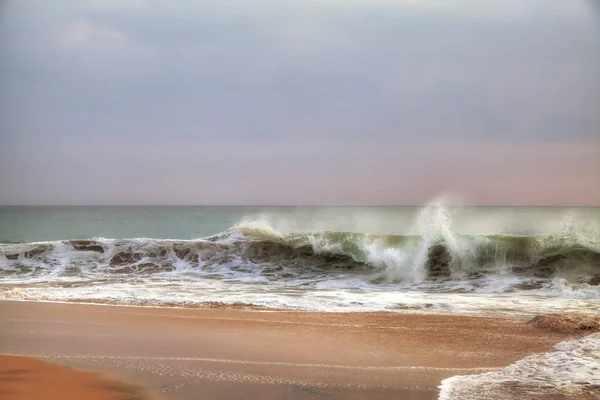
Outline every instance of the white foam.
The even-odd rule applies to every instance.
[[[360,248],[366,255],[366,261],[377,268],[381,269],[381,276],[388,282],[400,281],[417,282],[422,282],[424,278],[420,272],[420,268],[414,268],[419,263],[415,259],[415,253],[405,249],[383,247],[377,243],[363,243]]]
[[[502,370],[475,375],[455,376],[442,381],[440,387],[439,400],[477,400],[482,399],[497,400],[559,398],[559,396],[578,398],[587,393],[594,393],[598,395],[598,387],[600,383],[600,332],[577,340],[572,340],[560,343],[555,348],[555,352],[534,355],[518,361]]]
[[[571,282],[563,278],[555,277],[545,286],[549,289],[559,294],[563,297],[575,299],[600,299],[600,286],[596,285],[590,285],[584,282]]]
[[[527,315],[566,311],[597,312],[597,301],[600,297],[600,287],[581,283],[581,277],[557,278],[540,289],[519,290],[519,283],[539,285],[536,279],[510,274],[510,255],[502,242],[486,236],[460,236],[454,226],[452,211],[439,202],[422,210],[408,232],[420,234],[420,241],[408,236],[393,244],[386,237],[359,233],[347,235],[342,239],[323,231],[286,236],[298,228],[289,221],[280,221],[274,226],[267,218],[243,221],[225,232],[205,239],[189,240],[167,240],[143,238],[125,239],[93,238],[94,245],[102,246],[102,252],[75,250],[77,246],[67,241],[0,245],[0,253],[10,254],[12,259],[0,254],[0,270],[7,273],[0,276],[0,298],[24,297],[9,290],[19,286],[28,299],[64,301],[82,299],[130,302],[136,299],[152,303],[246,302],[259,305],[299,308],[310,310],[343,311],[420,310],[469,314],[495,313]],[[312,270],[299,258],[288,264],[280,259],[254,261],[243,252],[261,240],[286,241],[288,246],[310,244],[316,254],[348,252],[357,261],[369,264],[355,270],[316,268]],[[451,266],[454,274],[448,280],[426,280],[426,265],[430,246],[444,242],[455,261]],[[575,243],[598,248],[600,240],[576,230],[567,220],[558,234],[550,238],[540,238],[539,248],[543,250]],[[32,257],[23,256],[26,251],[48,244],[52,249]],[[348,219],[348,227],[368,222],[368,213]],[[133,254],[124,262],[110,262],[117,253]],[[481,265],[482,254],[496,260],[494,265]],[[483,277],[467,276],[485,266]],[[498,225],[491,232],[503,232]],[[346,209],[339,216],[345,217]]]

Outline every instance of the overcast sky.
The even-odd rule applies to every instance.
[[[600,3],[596,0],[148,0],[0,0],[0,204],[421,204],[441,195],[456,196],[471,204],[540,205],[600,205]]]

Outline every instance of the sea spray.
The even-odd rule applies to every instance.
[[[593,241],[589,248],[571,241],[558,241],[551,237],[479,236],[450,234],[446,231],[432,230],[419,237],[410,236],[372,235],[337,232],[283,235],[262,226],[258,229],[242,226],[209,238],[193,240],[127,239],[93,239],[7,245],[0,245],[0,276],[27,276],[43,278],[81,273],[82,275],[176,273],[186,271],[206,272],[237,263],[246,270],[260,271],[264,268],[276,267],[292,276],[309,275],[316,270],[332,274],[353,272],[363,274],[367,280],[370,274],[379,274],[387,282],[421,283],[441,275],[429,276],[439,266],[439,253],[446,254],[448,267],[445,273],[447,278],[466,279],[483,274],[511,273],[516,275],[550,280],[559,277],[575,282],[584,283],[600,274],[600,256]],[[286,277],[272,276],[277,279]]]
[[[334,215],[349,214],[347,228],[370,227],[371,232],[324,230],[315,227],[334,226],[330,220],[323,220],[318,209],[310,212],[316,215],[313,229],[305,219],[302,224],[295,224],[293,218],[275,218],[266,214],[259,218],[245,218],[220,233],[193,240],[138,238],[101,238],[0,244],[0,290],[20,289],[31,299],[86,299],[130,304],[141,301],[150,304],[192,304],[226,299],[271,305],[337,310],[426,310],[432,312],[451,311],[473,313],[493,309],[505,312],[530,313],[538,309],[550,311],[581,307],[584,311],[597,312],[597,301],[600,297],[600,236],[593,223],[580,221],[571,214],[541,233],[515,234],[510,218],[495,219],[482,212],[481,218],[475,219],[468,213],[471,226],[489,226],[489,232],[479,228],[480,234],[465,229],[465,209],[448,207],[440,201],[419,210],[411,223],[397,221],[399,234],[391,231],[392,221],[386,221],[386,234],[378,234],[376,223],[367,221],[369,213],[337,208]],[[372,214],[375,220],[385,212],[377,208]]]

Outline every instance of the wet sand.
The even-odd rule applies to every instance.
[[[31,400],[35,399],[88,400],[150,400],[157,399],[138,386],[112,379],[101,374],[78,370],[60,365],[26,357],[0,355],[0,398],[7,400]]]
[[[484,372],[491,369],[503,367],[532,353],[550,351],[554,344],[567,338],[567,334],[537,329],[521,320],[441,315],[418,315],[383,313],[329,313],[212,309],[207,310],[142,308],[68,304],[0,301],[0,354],[32,356],[78,368],[107,371],[125,381],[140,384],[165,399],[325,399],[332,398],[355,399],[436,399],[439,381],[450,376]],[[0,394],[10,389],[5,380],[0,379]]]

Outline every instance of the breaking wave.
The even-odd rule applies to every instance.
[[[101,275],[108,274],[137,275],[226,271],[230,274],[255,274],[275,280],[296,278],[312,274],[363,274],[371,283],[410,282],[417,283],[434,279],[458,279],[498,273],[550,280],[554,279],[554,285],[572,281],[593,286],[600,283],[600,241],[596,238],[569,235],[549,236],[465,235],[437,236],[427,240],[421,236],[379,235],[339,232],[323,232],[282,235],[267,225],[248,224],[237,226],[215,236],[196,240],[124,239],[92,239],[0,245],[0,272],[3,277],[28,275],[32,278],[48,275]]]
[[[279,231],[263,219],[242,222],[216,235],[193,240],[138,238],[96,238],[27,243],[0,243],[0,298],[168,306],[197,306],[208,302],[243,303],[271,307],[348,311],[404,310],[438,312],[529,314],[533,313],[571,311],[595,313],[600,295],[600,234],[594,221],[588,230],[575,229],[569,221],[558,230],[543,230],[529,234],[509,235],[502,229],[493,229],[491,233],[469,234],[454,230],[448,212],[443,206],[433,205],[422,210],[410,235],[378,234],[321,230]],[[587,226],[578,220],[577,227]]]

